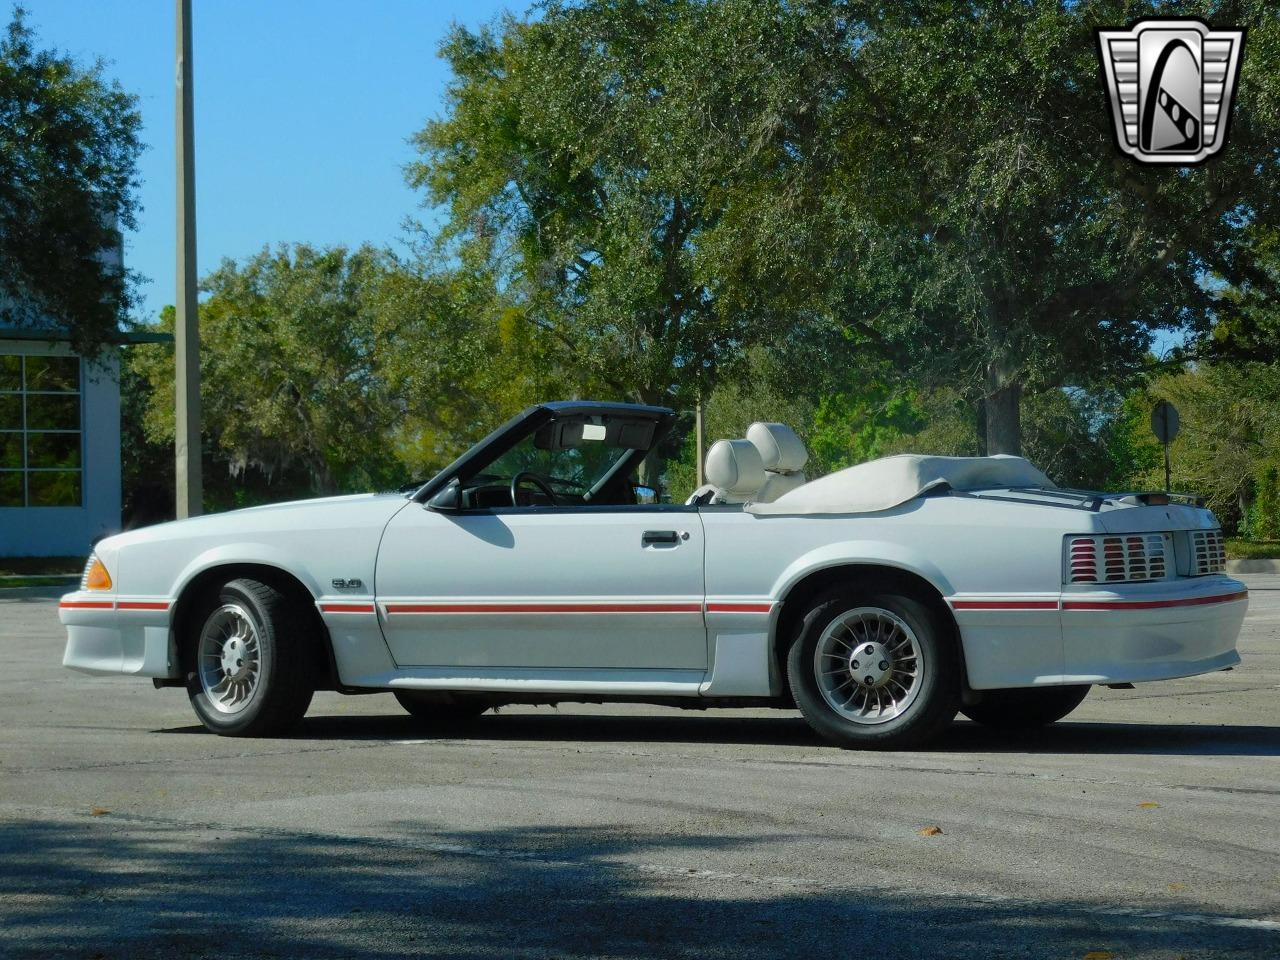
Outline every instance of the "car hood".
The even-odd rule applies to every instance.
[[[112,550],[141,542],[213,536],[221,534],[236,535],[307,527],[382,526],[410,501],[403,493],[371,493],[318,498],[263,505],[169,522],[125,532],[105,539],[100,546]]]

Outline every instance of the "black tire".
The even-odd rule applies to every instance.
[[[483,698],[460,695],[442,695],[419,691],[397,691],[392,692],[401,706],[418,721],[425,725],[441,729],[460,727],[472,723],[493,705]]]
[[[1087,685],[1078,685],[1009,689],[982,691],[982,700],[976,704],[961,706],[961,712],[971,720],[990,727],[1008,730],[1032,729],[1049,725],[1067,716],[1085,699],[1091,688]]]
[[[195,712],[206,728],[222,736],[261,737],[283,734],[296,726],[305,714],[316,688],[315,661],[310,645],[315,641],[306,627],[313,620],[297,601],[270,585],[245,577],[227,582],[199,610],[185,639],[188,669],[187,691]],[[241,611],[256,633],[258,673],[251,695],[234,710],[220,709],[206,688],[212,678],[201,681],[201,637],[228,606]],[[223,618],[239,614],[222,614]]]
[[[795,701],[810,726],[825,739],[845,748],[894,749],[919,745],[940,733],[952,722],[958,709],[961,687],[961,664],[952,632],[928,605],[900,590],[868,590],[864,592],[844,588],[827,592],[814,600],[805,615],[787,660],[788,681]],[[828,702],[820,689],[814,655],[827,628],[840,617],[857,608],[877,608],[893,615],[909,627],[920,649],[921,666],[913,684],[920,684],[912,698],[895,717],[872,723],[861,723],[847,718]]]

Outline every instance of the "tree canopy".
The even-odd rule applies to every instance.
[[[226,262],[201,284],[206,296],[200,306],[202,411],[208,452],[234,476],[252,472],[282,488],[325,492],[392,485],[403,480],[403,466],[386,446],[388,428],[402,417],[390,387],[387,358],[395,355],[401,328],[381,307],[394,295],[385,290],[395,273],[387,255],[369,248],[320,250],[301,244],[295,248],[265,250],[242,264]],[[168,443],[173,437],[173,369],[169,347],[135,348],[134,365],[150,383],[153,390],[147,412],[147,430],[152,439]],[[173,310],[165,311],[161,327],[172,328]]]
[[[711,436],[739,436],[752,419],[787,419],[806,439],[818,473],[891,452],[1025,452],[1061,483],[1085,486],[1160,485],[1160,452],[1146,422],[1154,399],[1167,395],[1184,408],[1184,434],[1175,450],[1175,478],[1248,527],[1252,499],[1275,494],[1276,428],[1268,412],[1276,383],[1280,108],[1280,17],[1264,2],[876,3],[862,0],[551,0],[528,19],[505,17],[478,31],[455,28],[440,51],[453,71],[444,114],[417,132],[409,179],[436,209],[415,260],[372,249],[278,248],[221,268],[208,279],[202,316],[208,449],[239,477],[268,478],[273,488],[352,489],[426,475],[522,406],[551,397],[585,396],[671,404],[686,413],[701,399]],[[1156,12],[1249,28],[1230,141],[1222,155],[1195,169],[1142,167],[1115,150],[1092,30]],[[677,496],[694,486],[692,438],[678,430],[665,486]],[[132,369],[168,397],[159,348],[144,348]],[[1169,360],[1150,356],[1153,331],[1181,333],[1186,345]],[[166,437],[167,401],[151,403],[151,436]]]
[[[700,391],[753,343],[785,341],[798,326],[833,323],[925,384],[953,383],[984,408],[987,450],[1018,451],[1021,394],[1118,382],[1141,371],[1155,329],[1210,331],[1221,305],[1206,277],[1261,281],[1244,234],[1275,216],[1280,180],[1274,145],[1280,137],[1280,23],[1262,2],[1162,5],[1162,12],[1196,13],[1251,29],[1230,146],[1215,162],[1189,170],[1140,166],[1115,152],[1092,30],[1132,19],[1147,7],[1116,2],[980,4],[950,0],[904,4],[833,0],[792,3],[775,0],[587,0],[549,4],[535,22],[508,19],[476,34],[459,27],[442,49],[455,74],[447,115],[418,134],[421,159],[411,177],[449,212],[445,234],[517,298],[529,321],[549,329],[620,393],[651,401]]]
[[[15,326],[54,323],[68,330],[80,350],[90,350],[117,332],[130,304],[128,274],[103,256],[119,244],[119,230],[135,226],[136,161],[141,148],[138,138],[140,119],[135,98],[105,78],[101,62],[86,67],[57,51],[41,49],[19,6],[0,40],[0,323]]]
[[[527,324],[549,334],[554,348],[573,357],[575,366],[618,398],[687,405],[753,344],[775,340],[790,322],[760,288],[734,281],[731,262],[739,256],[724,237],[736,228],[725,222],[740,199],[722,169],[726,154],[707,150],[693,115],[712,109],[715,122],[737,132],[717,142],[726,152],[738,149],[730,140],[758,122],[760,99],[741,100],[730,91],[735,79],[753,71],[781,79],[799,44],[798,21],[780,32],[769,29],[753,47],[732,50],[737,33],[762,26],[749,4],[676,2],[550,4],[534,22],[507,17],[495,28],[453,31],[441,51],[454,73],[445,117],[430,123],[414,139],[422,155],[409,175],[447,215],[440,245],[466,265],[488,273]]]
[[[241,262],[227,260],[201,284],[201,393],[206,470],[211,504],[230,505],[257,498],[393,487],[434,473],[494,426],[534,400],[562,392],[556,365],[539,363],[540,346],[523,327],[510,321],[505,303],[464,273],[426,270],[369,245],[352,250],[299,244],[265,249]],[[173,442],[173,354],[167,344],[132,347],[126,387],[146,393],[141,407],[147,439],[159,445]],[[171,331],[175,315],[170,307],[161,316],[160,330]]]

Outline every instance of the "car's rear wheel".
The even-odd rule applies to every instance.
[[[982,692],[982,698],[978,703],[962,706],[960,711],[969,719],[990,727],[1009,730],[1031,729],[1048,725],[1064,718],[1080,705],[1090,691],[1090,685],[1078,685],[992,690]]]
[[[823,737],[841,746],[856,748],[897,748],[917,745],[940,733],[955,717],[960,695],[960,664],[951,633],[924,602],[898,591],[856,591],[841,589],[819,596],[808,609],[788,657],[788,678],[793,697],[809,724]]]
[[[193,620],[194,629],[188,640],[188,694],[195,712],[206,728],[221,735],[251,737],[285,733],[303,718],[315,690],[313,658],[308,656],[307,615],[291,597],[270,585],[247,577],[226,582],[205,604]]]
[[[449,728],[462,726],[475,720],[493,705],[486,699],[461,695],[442,695],[419,691],[398,691],[393,691],[396,699],[405,710],[421,723],[439,728]]]

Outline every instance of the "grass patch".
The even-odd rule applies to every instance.
[[[20,557],[0,558],[0,577],[30,576],[39,577],[80,576],[83,571],[87,557]]]
[[[44,587],[65,587],[69,589],[77,584],[76,578],[72,576],[0,576],[0,591],[9,588]]]
[[[1226,552],[1229,559],[1280,559],[1280,541],[1260,541],[1228,540],[1226,544]]]

